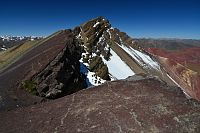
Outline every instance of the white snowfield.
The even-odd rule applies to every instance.
[[[141,52],[132,48],[133,47],[128,47],[124,45],[120,46],[119,44],[119,46],[124,50],[133,58],[138,62],[138,64],[144,67],[152,68],[157,70],[160,71],[160,65],[149,56],[148,55]]]
[[[108,69],[110,74],[114,77],[118,79],[124,79],[135,74],[126,64],[124,61],[122,61],[120,57],[119,57],[111,48],[110,53],[113,55],[111,56],[109,61],[107,61],[102,57],[105,64],[107,64]]]

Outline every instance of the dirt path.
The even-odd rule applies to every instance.
[[[58,34],[34,48],[28,52],[14,63],[7,68],[2,72],[0,74],[0,110],[9,109],[15,108],[21,106],[25,106],[33,104],[41,101],[42,100],[40,97],[34,96],[28,93],[23,90],[18,88],[19,84],[23,79],[27,79],[31,77],[35,74],[44,69],[48,63],[49,64],[65,46],[66,42],[69,40],[68,35],[72,35],[70,31],[63,31]]]

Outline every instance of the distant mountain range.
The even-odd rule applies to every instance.
[[[136,44],[137,42],[139,45],[144,47],[145,48],[161,48],[167,50],[179,50],[185,48],[198,47],[200,47],[200,40],[190,39],[169,39],[165,38],[167,39],[134,39]]]
[[[12,47],[20,44],[25,42],[26,41],[30,41],[37,40],[45,37],[28,36],[10,36],[4,35],[6,36],[0,36],[0,51],[5,50]]]

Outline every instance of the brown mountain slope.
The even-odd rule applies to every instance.
[[[52,86],[44,89],[47,90],[40,89],[39,93],[39,95],[45,95],[49,94],[50,96],[55,94],[61,92],[63,88],[67,82],[63,83],[66,79],[66,77],[59,78],[60,75],[65,74],[61,72],[65,66],[65,62],[66,62],[70,52],[75,49],[75,48],[70,51],[66,51],[66,47],[76,47],[75,43],[73,42],[74,38],[72,32],[69,30],[63,30],[43,43],[27,52],[24,56],[19,59],[7,68],[7,69],[0,73],[0,110],[14,108],[20,106],[25,106],[30,105],[37,102],[40,102],[42,98],[40,97],[34,96],[22,89],[22,83],[26,85],[23,88],[33,92],[32,87],[36,84],[32,82],[39,82],[38,85],[45,85],[42,81],[46,79],[51,83],[47,84]],[[73,77],[74,79],[79,77],[80,74],[75,73],[68,76],[70,83],[73,83],[70,78]],[[80,59],[77,52],[75,58],[73,62],[69,67],[76,66],[75,63]],[[38,73],[45,69],[47,70],[43,72],[49,72],[46,75]],[[66,72],[71,73],[75,71],[71,68],[66,70]],[[34,75],[37,81],[30,81]],[[56,86],[54,90],[51,90],[51,87],[55,87]],[[41,82],[40,76],[44,78]],[[56,90],[59,86],[60,91]],[[65,52],[69,52],[66,56]],[[47,77],[49,75],[50,79]],[[37,89],[33,91],[38,91]],[[47,68],[48,65],[51,65]],[[38,88],[42,88],[35,86]],[[70,62],[67,63],[70,64]],[[54,80],[54,82],[51,81]],[[78,66],[79,68],[79,63]]]
[[[200,104],[195,102],[187,100],[179,89],[174,87],[172,88],[153,78],[148,78],[141,80],[135,80],[139,77],[133,77],[128,80],[121,81],[109,82],[103,85],[85,90],[80,91],[71,95],[52,101],[28,107],[6,112],[1,112],[0,115],[1,120],[0,123],[0,132],[67,132],[200,132]]]

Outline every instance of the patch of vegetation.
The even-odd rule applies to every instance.
[[[22,82],[22,85],[25,90],[34,95],[38,95],[38,93],[36,87],[36,83],[34,81],[28,80],[26,80]]]

